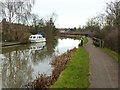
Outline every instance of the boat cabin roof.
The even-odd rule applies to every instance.
[[[39,34],[40,35],[37,34],[35,35],[29,35],[32,36],[43,36]]]

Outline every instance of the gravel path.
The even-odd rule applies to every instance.
[[[118,88],[118,63],[114,59],[99,48],[95,47],[92,43],[92,39],[89,38],[89,39],[88,43],[84,46],[89,53],[90,57],[90,82],[91,84],[89,88]]]

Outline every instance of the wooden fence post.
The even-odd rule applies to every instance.
[[[104,45],[104,41],[98,38],[93,37],[93,43],[95,46],[102,47],[103,49]]]

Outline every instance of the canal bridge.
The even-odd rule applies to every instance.
[[[83,36],[88,36],[88,33],[82,32],[60,32],[60,36],[63,37],[74,37],[82,35]]]

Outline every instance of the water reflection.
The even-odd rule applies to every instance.
[[[4,61],[4,60],[6,57],[2,54],[0,52],[0,90],[2,89],[2,72],[1,68],[3,68],[1,66]]]
[[[46,43],[47,42],[43,42],[41,43],[32,43],[29,47],[30,51],[37,51],[41,50],[45,47]]]
[[[31,66],[30,64],[29,66],[29,57],[27,56],[26,55],[25,51],[23,50],[19,51],[14,51],[6,54],[4,55],[10,59],[5,60],[3,64],[2,65],[2,78],[3,84],[2,82],[3,88],[13,88],[22,87],[24,84],[30,82],[28,81],[32,79],[32,74],[33,70]]]
[[[62,54],[65,52],[67,52],[67,50],[69,50],[73,48],[74,47],[78,48],[78,43],[79,45],[80,41],[76,39],[65,38],[67,39],[62,38],[64,39],[58,39],[58,44],[55,48],[55,52],[56,50],[55,54],[61,55]]]
[[[3,55],[5,58],[3,60],[1,68],[2,67],[2,86],[4,88],[19,88],[24,87],[24,85],[31,81],[35,79],[38,74],[46,73],[47,75],[51,75],[52,68],[50,64],[51,61],[54,60],[55,56],[59,55],[65,52],[69,49],[71,49],[78,46],[79,42],[78,40],[68,39],[61,39],[55,40],[50,38],[47,42],[41,43],[37,43],[28,45],[24,45],[11,47],[3,48],[3,51],[1,55]]]

